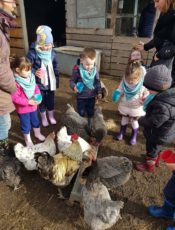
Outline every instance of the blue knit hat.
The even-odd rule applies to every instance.
[[[37,44],[41,46],[49,44],[53,44],[53,37],[51,31],[53,30],[49,27],[44,25],[42,25],[38,27],[36,31],[37,37]]]

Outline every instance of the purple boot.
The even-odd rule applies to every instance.
[[[122,140],[126,132],[127,125],[122,126],[122,124],[120,130],[120,131],[118,135],[113,138],[116,140]]]
[[[130,142],[131,145],[135,145],[136,143],[136,139],[138,131],[138,129],[132,129],[132,132]]]

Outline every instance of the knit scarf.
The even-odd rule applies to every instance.
[[[48,64],[51,59],[51,55],[52,49],[45,51],[41,50],[37,44],[35,47],[36,52],[38,56],[46,67],[47,67]]]
[[[35,77],[32,72],[31,72],[28,78],[27,79],[22,77],[15,73],[14,76],[15,76],[15,80],[22,88],[24,92],[28,99],[31,99],[33,97],[35,89],[36,82],[35,81]]]
[[[143,106],[144,111],[146,111],[146,109],[149,103],[153,100],[156,95],[157,94],[149,94],[144,101]]]
[[[90,73],[89,71],[88,71],[84,69],[83,65],[81,63],[79,67],[81,77],[83,82],[87,87],[88,88],[92,90],[94,88],[93,83],[94,85],[94,79],[96,75],[97,71],[95,65],[93,68]]]
[[[139,83],[133,86],[132,84],[132,86],[126,82],[125,81],[124,79],[122,82],[122,87],[126,100],[131,100],[132,98],[133,97],[139,93],[141,89],[141,88],[143,85],[143,80],[144,82],[143,76],[142,79],[138,82]]]

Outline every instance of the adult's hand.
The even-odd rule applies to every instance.
[[[141,41],[140,40],[137,46],[137,48],[140,50],[138,51],[143,51],[144,49],[144,43]]]

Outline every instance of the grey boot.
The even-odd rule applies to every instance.
[[[45,140],[45,136],[41,134],[40,127],[38,128],[33,128],[34,134],[35,137],[41,141],[44,141]]]
[[[47,119],[46,112],[40,112],[42,124],[44,128],[45,127],[49,126],[48,120]]]
[[[0,155],[5,155],[3,156],[8,155],[9,151],[9,147],[8,138],[7,138],[3,140],[0,140]]]
[[[131,145],[135,145],[136,144],[136,140],[138,131],[138,129],[132,129],[132,132],[130,142]]]
[[[122,140],[126,132],[127,126],[128,125],[121,125],[120,131],[117,136],[114,137],[115,140]]]
[[[28,134],[23,134],[24,136],[25,142],[27,147],[32,147],[33,145],[33,143],[31,139],[30,133]]]
[[[48,111],[48,116],[50,123],[54,125],[54,124],[58,123],[57,122],[54,116],[54,111],[52,110],[53,111]]]

